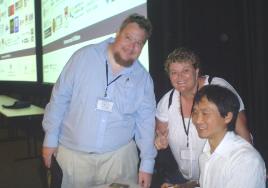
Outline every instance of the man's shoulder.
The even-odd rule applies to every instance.
[[[134,64],[133,64],[131,68],[130,66],[130,71],[128,71],[128,74],[131,74],[136,81],[143,83],[149,83],[153,84],[153,82],[152,78],[150,74],[137,59]]]
[[[150,74],[145,68],[142,64],[137,58],[132,66],[133,66],[134,73],[135,72],[137,74],[141,74],[149,76]]]
[[[237,135],[235,135],[235,139],[233,140],[232,145],[231,147],[233,148],[231,152],[230,153],[230,158],[235,159],[239,159],[244,161],[247,160],[258,159],[262,160],[262,158],[257,150],[249,143],[244,139],[241,137]]]

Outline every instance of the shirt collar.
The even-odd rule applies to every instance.
[[[214,152],[213,153],[213,154],[210,154],[211,148],[209,144],[208,140],[207,140],[203,150],[203,152],[207,154],[208,155],[212,155],[215,153],[216,154],[222,156],[228,156],[230,153],[234,148],[229,146],[233,146],[229,143],[231,143],[235,136],[234,132],[230,131],[227,131],[224,137],[216,148]]]

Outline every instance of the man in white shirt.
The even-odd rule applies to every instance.
[[[259,153],[255,150],[253,146],[239,136],[233,131],[239,108],[239,102],[235,94],[226,88],[216,85],[210,85],[202,87],[195,97],[193,116],[193,122],[196,126],[197,131],[200,138],[206,138],[207,140],[203,152],[199,158],[200,172],[200,178],[199,182],[201,188],[265,188],[266,173],[265,164]]]

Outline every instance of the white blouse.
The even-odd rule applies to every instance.
[[[160,101],[157,106],[157,110],[156,115],[157,119],[163,122],[167,122],[169,131],[168,140],[170,148],[182,174],[186,179],[191,180],[199,180],[199,170],[198,159],[203,149],[206,140],[199,137],[194,125],[190,119],[189,134],[189,146],[187,149],[187,136],[184,130],[180,108],[180,101],[179,92],[176,90],[174,91],[172,99],[172,103],[169,109],[168,108],[169,97],[171,92],[171,90],[165,94]],[[244,109],[244,105],[240,97],[232,86],[228,82],[221,78],[215,77],[211,80],[211,84],[224,86],[228,88],[232,91],[238,96],[240,103],[240,111]],[[188,125],[189,117],[184,119],[186,127]],[[206,76],[204,85],[208,85],[208,76]]]

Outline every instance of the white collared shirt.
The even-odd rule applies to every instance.
[[[189,147],[187,149],[187,136],[184,130],[181,113],[180,112],[180,101],[179,92],[175,89],[172,99],[172,103],[169,109],[168,106],[169,98],[171,90],[165,94],[161,99],[157,106],[157,110],[156,115],[157,119],[163,122],[167,122],[169,131],[168,140],[172,153],[178,165],[180,171],[184,177],[189,180],[199,180],[199,168],[198,159],[203,149],[206,140],[199,138],[198,134],[194,125],[190,119],[189,134]],[[244,109],[244,105],[240,97],[232,86],[228,82],[221,78],[213,77],[211,84],[216,85],[220,85],[229,89],[237,95],[239,99],[240,103],[240,111]],[[209,85],[208,80],[209,76],[206,75],[206,77],[204,85]],[[185,118],[184,120],[187,126],[188,124],[189,118]],[[189,154],[188,155],[184,155],[187,151],[189,149]]]
[[[200,187],[203,188],[265,188],[266,174],[265,164],[262,158],[256,149],[246,141],[239,136],[232,132],[227,132],[223,139],[211,155],[211,149],[208,140],[204,147],[203,152],[200,156],[199,160],[201,173],[200,176]]]

